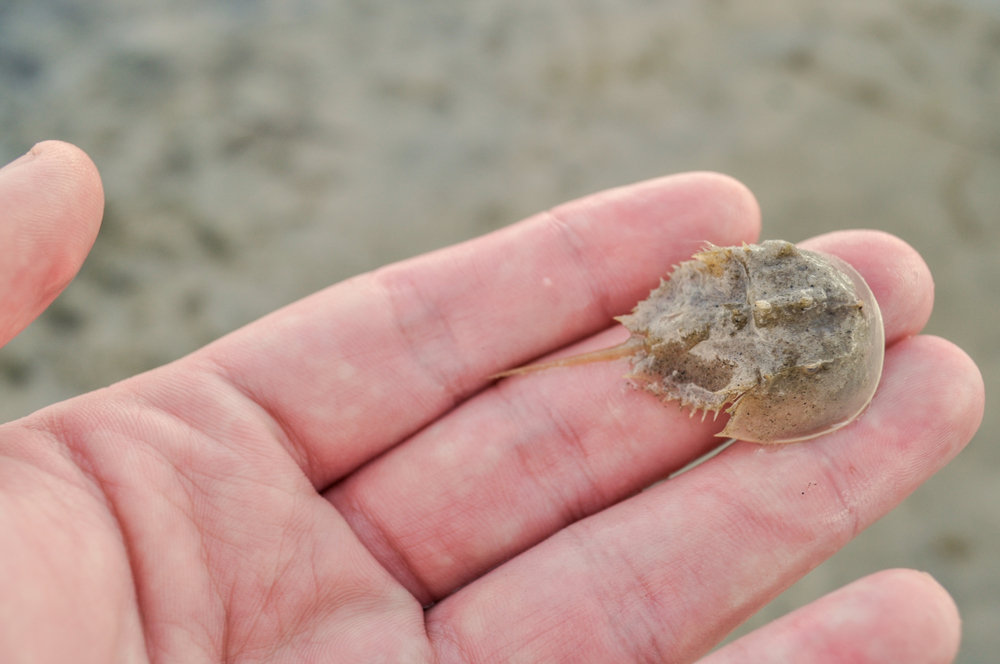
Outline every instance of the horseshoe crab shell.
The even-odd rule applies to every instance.
[[[618,348],[505,372],[499,376],[548,367],[629,356],[633,367],[627,376],[650,393],[696,411],[725,411],[731,417],[719,436],[764,443],[786,443],[812,438],[846,425],[862,413],[871,400],[880,379],[884,352],[884,330],[880,310],[871,290],[857,271],[839,258],[801,249],[783,240],[739,247],[708,247],[681,265],[629,314],[618,318],[632,333],[632,338]]]
[[[630,376],[650,392],[693,409],[717,412],[728,404],[729,423],[719,435],[758,442],[778,443],[805,440],[839,428],[856,418],[869,404],[880,379],[884,352],[884,332],[880,309],[869,287],[853,267],[838,258],[796,248],[786,241],[770,241],[757,245],[721,248],[710,246],[683,264],[629,315],[619,318],[637,341]]]

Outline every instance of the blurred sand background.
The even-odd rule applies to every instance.
[[[0,161],[11,161],[40,139],[59,138],[80,145],[99,165],[108,195],[104,227],[78,279],[34,325],[0,353],[0,415],[4,420],[170,361],[286,303],[358,272],[486,232],[582,194],[676,171],[711,169],[733,174],[754,189],[764,210],[764,238],[800,239],[852,226],[883,229],[902,237],[924,255],[937,281],[936,308],[928,330],[960,344],[985,373],[989,403],[983,428],[968,450],[900,507],[762,611],[744,631],[874,570],[903,565],[929,571],[955,596],[965,621],[963,664],[994,662],[1000,650],[1000,458],[995,400],[1000,372],[1000,223],[1000,3],[989,0],[797,1],[500,0],[411,2],[367,0],[146,1],[141,7],[116,0],[0,0]]]

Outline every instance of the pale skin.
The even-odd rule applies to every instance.
[[[888,346],[882,382],[869,410],[850,426],[804,444],[765,446],[740,442],[691,472],[637,493],[714,446],[723,420],[702,422],[623,383],[624,359],[490,381],[486,377],[551,352],[569,353],[614,345],[628,335],[610,319],[627,311],[704,240],[722,246],[755,241],[760,227],[758,207],[745,187],[721,175],[689,174],[650,181],[577,200],[487,236],[351,279],[291,305],[170,365],[0,427],[0,657],[5,662],[695,662],[735,626],[889,510],[961,450],[977,429],[983,410],[982,380],[970,358],[946,340],[918,335],[932,310],[933,284],[924,261],[903,241],[877,232],[851,231],[815,238],[802,246],[843,256],[865,276],[883,309]],[[711,664],[802,662],[951,662],[959,645],[959,617],[950,597],[930,576],[894,569],[866,577],[706,657]],[[72,146],[48,141],[0,173],[0,342],[5,343],[35,318],[76,273],[97,233],[103,202],[99,176],[88,158]]]

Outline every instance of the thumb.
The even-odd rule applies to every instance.
[[[79,148],[59,141],[47,141],[35,145],[28,153],[0,169],[0,346],[5,344],[33,321],[68,284],[77,273],[93,243],[101,222],[104,200],[102,185],[95,165]]]

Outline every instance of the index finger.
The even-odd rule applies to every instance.
[[[760,226],[758,205],[744,186],[725,176],[703,173],[672,176],[608,191],[572,202],[487,236],[354,278],[296,303],[208,347],[190,360],[209,359],[208,370],[219,372],[260,405],[281,425],[288,446],[317,487],[329,484],[426,425],[482,387],[486,376],[608,326],[613,315],[627,312],[674,264],[688,257],[706,241],[723,245],[755,240]]]

